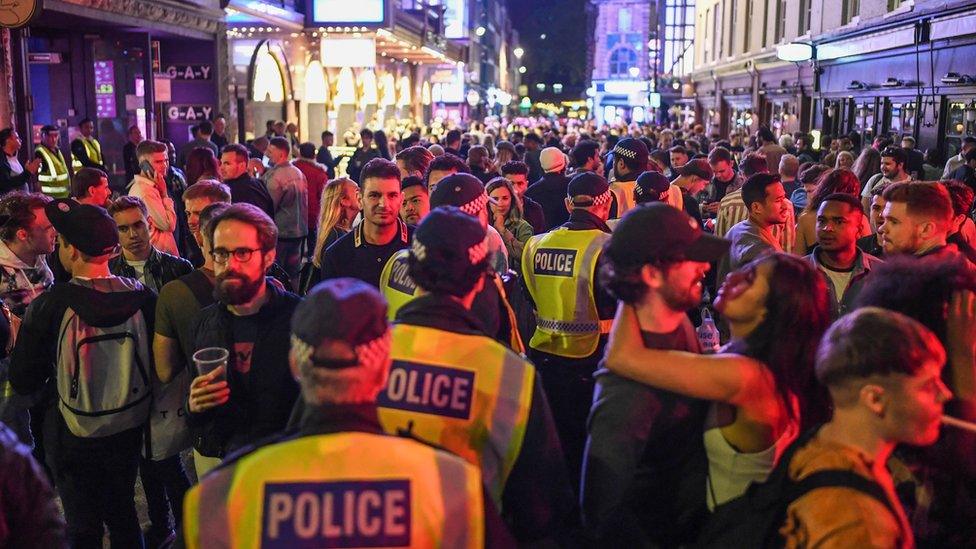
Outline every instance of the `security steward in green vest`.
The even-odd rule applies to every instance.
[[[408,258],[408,269],[422,294],[399,309],[393,332],[390,379],[378,398],[380,422],[389,433],[404,430],[440,446],[480,467],[486,485],[518,543],[557,541],[557,536],[569,534],[576,523],[576,504],[562,458],[558,436],[535,368],[523,357],[492,338],[472,309],[473,300],[487,281],[490,265],[485,226],[457,207],[439,207],[425,217],[415,231]],[[438,191],[451,182],[445,179],[438,184]]]
[[[597,173],[585,172],[575,176],[568,185],[566,204],[571,216],[566,223],[545,234],[534,236],[526,243],[522,258],[523,281],[536,308],[536,329],[529,343],[529,355],[542,376],[544,386],[559,432],[574,485],[578,488],[586,439],[586,424],[594,388],[593,374],[602,355],[615,311],[616,302],[597,282],[602,249],[611,236],[607,223],[612,197],[607,181]]]
[[[37,178],[41,187],[41,192],[54,198],[68,198],[70,193],[70,176],[67,164],[58,146],[60,137],[59,129],[52,125],[44,125],[40,131],[41,142],[35,149],[35,158],[41,159],[41,165]]]
[[[377,419],[376,397],[388,378],[390,363],[390,335],[385,302],[373,287],[357,279],[339,278],[318,284],[297,308],[292,319],[291,368],[299,382],[306,408],[299,430],[258,446],[243,449],[210,473],[186,495],[182,541],[190,548],[229,547],[511,547],[515,545],[485,491],[479,469],[460,458],[410,437],[385,434]]]
[[[73,140],[70,145],[72,160],[72,168],[74,173],[85,167],[96,168],[108,174],[108,171],[104,164],[100,143],[94,136],[94,122],[89,118],[85,118],[79,124],[79,129],[81,136]]]
[[[473,314],[481,320],[487,332],[517,353],[525,353],[525,347],[518,330],[517,319],[508,298],[507,284],[517,286],[517,274],[510,271],[503,277],[494,270],[490,269],[483,289],[477,294],[472,308]],[[494,201],[486,194],[484,184],[471,174],[459,173],[443,178],[447,185],[437,185],[429,199],[431,209],[443,206],[453,206],[477,220],[488,231],[488,204]],[[394,318],[401,307],[416,297],[419,293],[416,285],[410,277],[407,268],[408,250],[404,249],[391,257],[380,276],[379,289],[390,305],[390,319]],[[497,258],[490,258],[492,264],[497,263]],[[504,246],[499,238],[498,245]]]

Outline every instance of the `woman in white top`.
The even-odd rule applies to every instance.
[[[632,306],[620,305],[607,348],[606,366],[614,373],[659,388],[714,402],[705,425],[704,442],[710,465],[705,497],[710,508],[742,495],[750,482],[764,480],[783,450],[804,427],[827,420],[825,393],[814,378],[813,366],[817,345],[829,322],[827,290],[822,275],[800,258],[780,253],[763,256],[729,275],[719,291],[714,306],[730,324],[731,340],[719,355],[700,355],[686,352],[647,349],[643,345],[636,314]]]

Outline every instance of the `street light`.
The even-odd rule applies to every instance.
[[[525,74],[527,69],[526,68],[525,66],[521,66],[518,68],[518,72],[521,74]]]
[[[524,49],[521,47],[516,47],[513,51],[514,56],[519,59],[523,58],[524,53]]]
[[[633,66],[628,69],[629,74],[632,78],[636,78],[640,75],[640,71],[639,67]]]
[[[480,37],[484,35],[486,31],[485,27],[481,26],[478,26],[475,31],[475,34]]]

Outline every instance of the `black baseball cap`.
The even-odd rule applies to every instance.
[[[115,222],[105,209],[97,206],[81,204],[70,198],[54,200],[45,205],[44,210],[53,227],[61,235],[73,246],[89,256],[94,257],[104,256],[113,252],[119,246],[118,231]]]
[[[722,258],[728,252],[731,242],[725,239],[703,232],[696,221],[685,213],[663,202],[656,202],[634,208],[627,212],[616,226],[606,251],[607,255],[615,264],[628,265],[636,265],[648,263],[664,258],[680,257],[692,261],[713,262]]]
[[[432,209],[442,206],[454,206],[471,216],[475,215],[490,202],[494,204],[496,201],[488,196],[483,183],[476,177],[467,173],[455,173],[440,180],[430,196],[430,205]]]
[[[439,267],[446,270],[445,275],[460,278],[469,267],[482,261],[487,255],[487,229],[471,215],[454,206],[442,206],[432,210],[416,227],[411,244],[410,255],[421,264],[436,254]],[[445,260],[453,257],[453,261]]]
[[[387,303],[376,288],[365,282],[352,278],[338,278],[322,282],[313,287],[298,305],[291,319],[291,330],[293,335],[308,345],[316,347],[326,340],[337,340],[346,342],[354,348],[372,341],[384,335],[388,329],[387,312]]]

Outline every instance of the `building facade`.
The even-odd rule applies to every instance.
[[[810,131],[817,135],[854,135],[864,144],[880,134],[907,135],[917,138],[920,148],[937,147],[943,155],[956,154],[961,136],[976,134],[976,7],[971,1],[888,0],[699,0],[696,12],[695,65],[691,78],[698,116],[712,134],[726,135],[735,129],[752,132],[766,124],[777,133]],[[783,62],[777,54],[779,46],[799,43],[812,45],[809,61]]]

